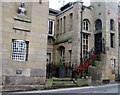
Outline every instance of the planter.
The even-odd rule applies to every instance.
[[[45,88],[51,88],[53,84],[53,82],[52,77],[51,79],[47,79],[46,81]]]
[[[88,79],[82,78],[84,79],[77,79],[76,81],[78,86],[82,86],[91,85],[91,78],[86,78]]]
[[[60,66],[62,67],[59,67],[59,78],[64,78],[65,76],[65,70],[64,66]]]

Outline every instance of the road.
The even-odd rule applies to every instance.
[[[1,94],[3,95],[85,95],[89,94],[90,95],[95,95],[93,94],[97,95],[95,94],[110,95],[120,95],[120,93],[117,92],[120,92],[120,85],[116,84],[106,84],[108,85],[94,86],[80,87],[68,88],[60,89],[48,90],[34,91],[19,92],[9,92]]]

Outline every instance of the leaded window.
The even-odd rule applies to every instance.
[[[11,59],[15,61],[26,61],[27,60],[27,56],[28,52],[27,54],[28,50],[28,42],[23,40],[12,40],[12,50]]]
[[[87,31],[91,30],[90,29],[90,24],[88,20],[84,20],[83,23],[83,29]]]
[[[89,35],[87,34],[83,34],[83,55],[84,55],[88,53],[89,43]]]

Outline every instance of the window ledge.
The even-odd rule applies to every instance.
[[[83,30],[83,33],[91,34],[91,33],[90,29],[89,31]]]
[[[31,19],[28,17],[27,16],[18,14],[17,16],[14,16],[14,20],[16,20],[24,22],[31,23]]]
[[[48,34],[48,36],[53,37],[55,36],[52,34]]]
[[[110,30],[111,33],[115,33],[115,30]]]
[[[13,29],[18,30],[29,32],[31,31],[29,29],[25,29],[17,27],[13,27]]]

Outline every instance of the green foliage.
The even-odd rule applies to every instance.
[[[64,65],[61,59],[60,59],[57,65],[59,66],[57,67],[61,67],[64,66]]]
[[[95,61],[97,57],[95,57],[97,56],[93,57],[91,61],[88,62],[89,65],[96,66],[95,63]]]

